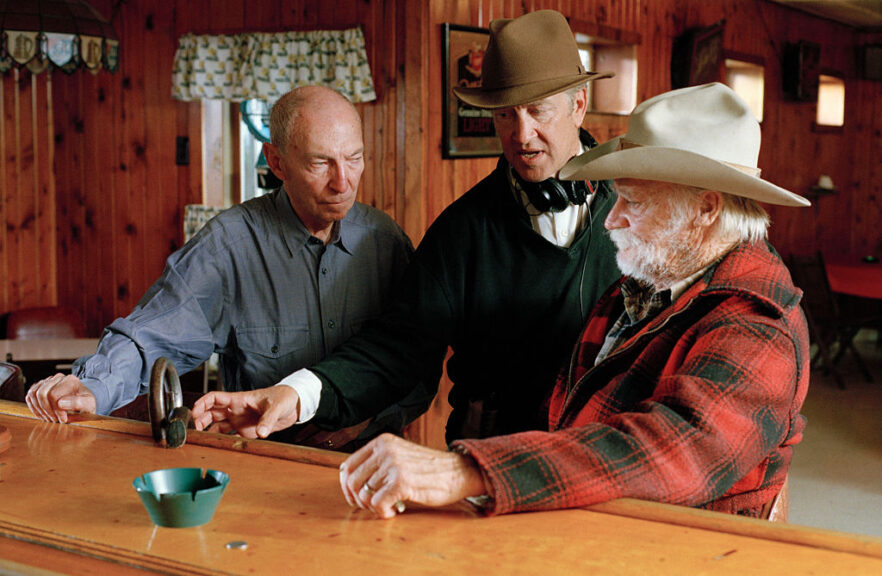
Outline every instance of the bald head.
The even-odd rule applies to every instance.
[[[284,96],[272,107],[270,122],[272,143],[264,144],[263,151],[269,167],[282,182],[293,209],[311,234],[325,242],[329,240],[333,224],[344,218],[355,202],[360,178],[364,168],[364,150],[363,133],[360,118],[355,108],[345,97],[333,90],[324,87],[310,86],[295,89]]]
[[[283,154],[287,151],[292,138],[296,138],[301,131],[333,121],[356,125],[361,132],[361,122],[358,112],[352,103],[337,91],[323,86],[304,86],[293,89],[283,96],[273,105],[270,116],[270,125],[271,141]]]

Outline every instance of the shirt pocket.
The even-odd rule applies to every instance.
[[[247,327],[236,327],[236,335],[240,368],[243,378],[249,382],[253,388],[258,388],[273,385],[283,377],[300,368],[310,365],[312,361],[310,354],[310,332],[306,324],[293,326]]]

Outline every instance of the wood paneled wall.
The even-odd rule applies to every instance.
[[[52,118],[51,77],[35,76],[14,70],[0,76],[0,279],[0,313],[35,303],[55,304],[57,300],[56,281],[57,254],[55,237],[56,223],[56,194],[54,172],[55,145],[51,128]]]
[[[767,72],[761,162],[765,177],[797,193],[806,193],[821,173],[830,175],[841,190],[837,196],[820,198],[808,209],[772,208],[772,240],[782,253],[822,249],[828,253],[882,254],[882,225],[879,208],[882,169],[882,83],[860,80],[855,62],[856,46],[882,39],[763,0],[300,0],[89,0],[100,12],[111,17],[121,40],[121,65],[116,74],[8,72],[0,81],[0,313],[31,305],[71,304],[81,310],[93,336],[115,317],[127,314],[162,269],[166,257],[182,243],[181,219],[184,205],[202,201],[201,105],[171,99],[171,69],[179,34],[363,27],[378,100],[359,106],[365,125],[367,161],[359,198],[392,214],[417,244],[427,226],[451,202],[495,167],[495,159],[442,159],[441,23],[486,27],[491,19],[551,7],[574,20],[640,34],[638,101],[669,89],[672,40],[686,29],[725,20],[724,49],[761,59]],[[780,55],[785,42],[809,40],[821,43],[821,67],[844,74],[846,82],[846,127],[839,133],[812,132],[815,104],[788,102],[782,96]],[[598,115],[587,118],[586,125],[605,137],[625,130],[626,118]],[[190,139],[190,165],[175,165],[175,139],[181,135]],[[434,424],[419,434],[434,438],[439,428]],[[442,406],[432,417],[443,422]]]
[[[175,166],[175,136],[189,136],[193,151],[199,151],[200,120],[199,105],[172,101],[170,68],[175,48],[175,11],[173,2],[132,2],[123,5],[107,0],[92,4],[109,17],[112,13],[122,48],[120,67],[114,75],[104,71],[94,75],[81,72],[68,76],[53,71],[54,138],[57,143],[55,170],[57,198],[58,301],[82,310],[90,333],[97,336],[105,325],[118,316],[127,314],[162,269],[165,258],[182,243],[181,219],[184,205],[199,202],[202,194],[198,156],[191,158],[191,165]]]

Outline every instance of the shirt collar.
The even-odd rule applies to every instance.
[[[506,173],[509,186],[516,200],[528,215],[532,229],[551,243],[564,248],[569,248],[577,235],[581,230],[590,214],[590,206],[593,200],[593,194],[589,194],[584,204],[578,205],[569,204],[565,209],[559,212],[548,211],[540,212],[532,205],[527,194],[514,174],[514,168],[509,164]],[[588,145],[582,143],[582,153],[589,149]]]
[[[628,315],[632,323],[653,316],[674,302],[697,280],[711,267],[707,266],[684,279],[675,283],[668,289],[657,291],[650,285],[629,277],[621,284],[621,289],[624,300],[625,311]]]
[[[355,245],[354,234],[354,227],[345,223],[350,219],[350,216],[355,207],[353,206],[347,213],[343,220],[336,221],[332,230],[329,244],[335,244],[346,253],[351,254],[350,247]]]
[[[276,191],[275,204],[281,219],[283,239],[287,245],[292,254],[301,249],[313,237],[294,210],[292,206],[286,190],[283,186]],[[351,209],[343,220],[335,222],[332,229],[328,245],[335,244],[348,253],[351,253],[348,247],[354,244],[350,227],[343,224],[350,217]]]
[[[679,296],[697,280],[706,273],[709,268],[717,263],[715,260],[713,263],[697,271],[685,279],[673,284],[670,289],[672,302],[677,300]]]

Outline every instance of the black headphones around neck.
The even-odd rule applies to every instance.
[[[516,170],[511,170],[521,188],[524,190],[531,205],[540,212],[560,212],[565,210],[569,204],[580,205],[586,202],[589,192],[589,186],[585,181],[579,180],[575,181],[561,180],[550,178],[540,182],[529,182],[522,179]]]

